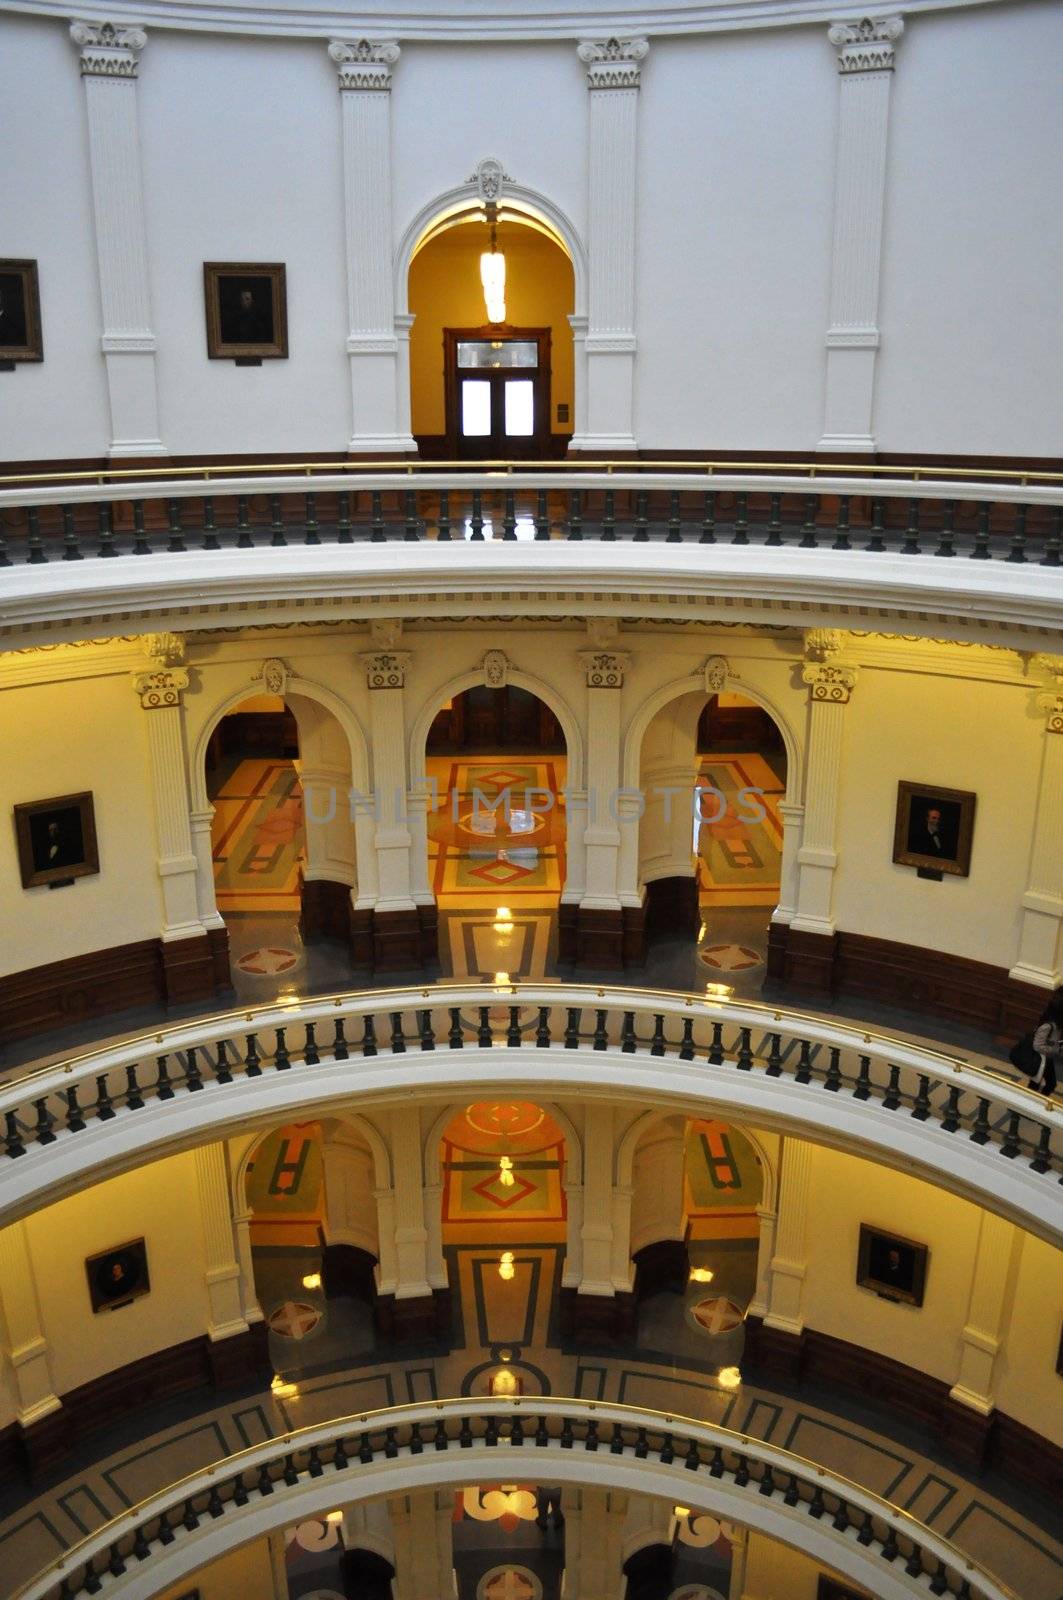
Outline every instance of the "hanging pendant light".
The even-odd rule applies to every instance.
[[[506,274],[504,254],[497,249],[496,221],[497,208],[489,202],[487,210],[487,219],[490,225],[490,249],[480,255],[480,273],[486,308],[487,322],[492,323],[504,323],[506,319],[505,284]]]

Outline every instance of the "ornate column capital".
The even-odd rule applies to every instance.
[[[585,668],[587,688],[599,688],[618,689],[623,687],[624,672],[631,662],[631,652],[619,651],[587,650],[578,652],[579,658]]]
[[[392,70],[400,55],[400,45],[395,41],[372,41],[364,38],[351,43],[333,39],[328,46],[328,53],[338,70],[340,91],[389,91],[392,83]]]
[[[117,26],[109,21],[95,22],[76,20],[70,25],[70,36],[73,43],[80,47],[80,71],[83,76],[135,79],[138,75],[139,55],[147,43],[147,32],[140,26]]]
[[[1039,694],[1036,701],[1037,707],[1045,716],[1045,728],[1047,733],[1063,734],[1063,689]]]
[[[492,688],[500,688],[505,687],[508,681],[510,662],[505,652],[501,650],[490,650],[485,653],[481,664],[485,686]]]
[[[369,690],[400,689],[405,686],[405,675],[413,654],[408,651],[395,651],[364,652],[359,656],[365,665],[367,677],[367,686]]]
[[[857,20],[832,23],[828,29],[828,38],[838,53],[838,70],[843,75],[868,72],[893,71],[896,45],[904,31],[903,17],[896,15],[883,18],[862,18]]]
[[[181,695],[191,682],[189,672],[181,667],[158,665],[150,670],[133,674],[133,687],[139,698],[142,708],[147,711],[180,707]]]
[[[727,659],[721,655],[713,655],[707,659],[702,669],[705,691],[710,694],[717,694],[725,689],[729,671],[729,665]]]
[[[819,662],[809,662],[802,668],[802,679],[810,687],[810,701],[844,705],[848,704],[858,676],[856,668]]]
[[[577,54],[586,67],[588,84],[590,90],[615,89],[636,89],[640,86],[641,64],[649,53],[649,42],[644,36],[626,38],[611,37],[603,40],[581,40],[577,47]]]

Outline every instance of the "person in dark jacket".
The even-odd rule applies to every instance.
[[[1033,1033],[1033,1048],[1042,1056],[1043,1066],[1038,1077],[1031,1079],[1028,1086],[1046,1095],[1052,1095],[1056,1089],[1058,1075],[1063,1059],[1063,987],[1055,991]]]

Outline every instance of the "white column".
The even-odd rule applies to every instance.
[[[781,854],[781,874],[779,903],[772,915],[772,921],[780,923],[790,923],[796,911],[799,876],[799,853],[804,826],[805,806],[781,801],[779,809],[783,830]]]
[[[156,341],[151,324],[147,249],[136,96],[139,55],[148,40],[142,27],[117,27],[109,22],[73,22],[70,37],[80,48],[80,66],[85,88],[102,321],[101,345],[106,365],[112,428],[111,457],[135,457],[166,454],[160,435],[155,364]]]
[[[577,1173],[571,1173],[566,1160],[564,1187],[566,1199],[566,1251],[562,1275],[562,1286],[578,1288],[582,1278],[582,1262],[583,1258],[582,1233],[584,1210],[582,1177]]]
[[[1009,974],[1011,978],[1051,990],[1063,982],[1063,795],[1063,657],[1035,657],[1035,665],[1050,673],[1050,686],[1036,697],[1038,710],[1043,714],[1045,731],[1027,889],[1023,895],[1018,958]]]
[[[581,1231],[582,1259],[582,1274],[578,1293],[614,1296],[612,1203],[614,1144],[613,1107],[592,1102],[586,1108],[584,1132],[584,1199]]]
[[[587,436],[587,356],[586,341],[588,329],[588,317],[584,315],[570,314],[568,319],[573,335],[573,369],[574,383],[573,442]]]
[[[416,448],[409,430],[408,377],[405,390],[400,375],[400,357],[408,357],[406,342],[397,331],[394,302],[390,104],[392,72],[401,52],[397,42],[361,40],[351,43],[333,40],[327,50],[338,71],[341,105],[348,292],[348,335],[353,421],[349,450],[356,454],[408,453]]]
[[[412,897],[416,904],[435,905],[435,898],[429,879],[428,836],[428,809],[430,796],[426,790],[411,788],[406,795],[406,810],[410,840],[410,881]]]
[[[624,1532],[629,1506],[628,1495],[620,1491],[584,1487],[577,1491],[569,1487],[563,1502],[565,1514],[565,1600],[621,1600],[626,1588],[626,1579],[623,1574]]]
[[[780,1155],[781,1169],[774,1255],[771,1262],[770,1308],[764,1319],[765,1325],[798,1335],[803,1329],[802,1299],[807,1260],[807,1233],[813,1153],[813,1144],[787,1136],[782,1142]]]
[[[215,809],[212,804],[203,810],[190,811],[190,823],[193,853],[196,859],[197,902],[199,919],[204,927],[225,927],[224,920],[217,909],[212,840],[212,825]]]
[[[824,431],[819,451],[870,452],[876,449],[872,425],[874,374],[880,335],[877,325],[890,89],[896,46],[905,26],[899,16],[833,23],[827,34],[837,53],[840,78],[835,161],[834,224],[827,357]]]
[[[394,1195],[394,1236],[396,1264],[396,1298],[425,1297],[431,1293],[427,1265],[427,1234],[425,1215],[419,1114],[416,1105],[394,1110],[391,1116]]]
[[[445,1600],[454,1593],[452,1530],[453,1497],[445,1491],[422,1489],[403,1496],[391,1496],[388,1501],[393,1541],[395,1574],[392,1584],[393,1600]]]
[[[789,925],[796,931],[830,935],[834,932],[832,913],[833,878],[837,863],[836,830],[843,752],[844,714],[856,682],[856,669],[830,660],[841,643],[838,635],[826,630],[811,630],[806,636],[806,664],[801,675],[809,688],[809,705],[805,808],[802,842],[797,858],[799,873],[796,910]]]
[[[234,1228],[237,1258],[240,1270],[240,1287],[243,1318],[248,1325],[262,1321],[264,1316],[258,1297],[255,1283],[251,1237],[252,1211],[242,1196],[234,1216]]]
[[[199,910],[201,864],[193,844],[185,748],[182,723],[182,693],[190,684],[187,669],[160,661],[150,670],[133,675],[133,686],[146,713],[158,850],[158,870],[162,888],[164,919],[162,938],[164,944],[205,934]]]
[[[995,1405],[995,1369],[997,1358],[1003,1347],[1014,1300],[1014,1287],[1025,1234],[1012,1223],[983,1209],[979,1213],[979,1233],[966,1320],[961,1336],[957,1380],[950,1391],[951,1398],[984,1416],[988,1416]]]
[[[629,653],[613,651],[581,651],[579,656],[586,670],[587,692],[587,778],[589,817],[583,835],[586,858],[586,886],[581,902],[583,908],[618,909],[621,904],[618,892],[618,873],[621,836],[619,821],[619,771],[621,694],[624,672],[631,659]]]
[[[405,746],[404,692],[405,674],[411,657],[409,652],[395,650],[363,653],[369,691],[371,756],[376,812],[374,836],[378,876],[378,895],[374,908],[379,912],[414,909],[415,904],[411,892],[410,854],[411,838],[405,815],[405,801],[408,791]]]
[[[685,1232],[685,1119],[678,1117],[657,1124],[639,1144],[634,1154],[629,1254],[633,1256],[646,1245],[667,1240],[682,1240]]]
[[[62,1403],[54,1391],[49,1346],[43,1329],[25,1221],[20,1221],[0,1230],[0,1306],[4,1344],[12,1379],[17,1422],[28,1427],[59,1408]]]
[[[695,872],[695,854],[693,801],[697,769],[696,757],[691,761],[677,763],[667,760],[646,763],[642,770],[642,785],[645,796],[645,814],[640,831],[636,826],[635,833],[639,841],[639,879],[643,884],[667,877],[693,877]]]
[[[586,67],[590,99],[588,170],[588,227],[589,295],[587,332],[579,355],[586,368],[586,398],[582,429],[578,426],[570,448],[609,455],[637,449],[634,433],[635,309],[635,215],[637,172],[637,115],[641,65],[650,49],[645,37],[581,41],[576,50]]]
[[[777,1213],[768,1206],[762,1204],[757,1206],[758,1230],[758,1246],[756,1282],[753,1297],[748,1307],[747,1315],[763,1318],[769,1310],[771,1297],[772,1267],[775,1251]]]
[[[222,1142],[198,1147],[193,1152],[200,1221],[204,1247],[205,1276],[208,1304],[208,1334],[211,1340],[219,1340],[246,1331],[248,1326],[243,1310],[241,1290],[241,1270],[232,1214],[226,1146]]]
[[[349,810],[349,774],[344,770],[327,766],[311,767],[300,763],[298,774],[303,793],[306,842],[306,879],[343,883],[353,888],[357,882],[356,865],[351,853],[356,843]]]

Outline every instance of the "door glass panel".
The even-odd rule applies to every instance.
[[[532,379],[508,379],[504,385],[504,431],[508,437],[530,437],[534,431],[534,384]]]
[[[538,363],[538,347],[536,341],[509,340],[505,341],[457,341],[457,366],[461,369],[512,368],[536,368]]]
[[[491,384],[489,379],[463,379],[461,385],[461,426],[462,436],[468,438],[489,436],[491,432]]]

